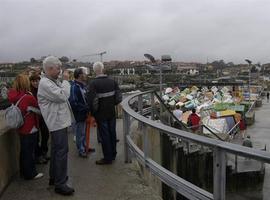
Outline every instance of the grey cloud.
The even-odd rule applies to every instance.
[[[39,57],[44,55],[53,54],[59,56],[65,55],[74,58],[79,58],[83,55],[103,51],[109,52],[104,56],[105,60],[139,60],[144,59],[143,54],[150,53],[159,58],[163,54],[170,54],[175,61],[191,61],[206,62],[207,57],[210,61],[222,58],[226,61],[241,62],[247,57],[257,62],[269,62],[268,54],[270,47],[268,38],[270,17],[268,13],[270,3],[266,0],[203,0],[150,0],[146,1],[140,0],[75,0],[61,0],[57,1],[49,0],[0,0],[0,62],[27,60],[32,57]],[[90,60],[98,59],[98,57],[91,57]]]

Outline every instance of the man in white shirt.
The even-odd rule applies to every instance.
[[[45,122],[51,134],[51,149],[50,172],[50,180],[49,185],[55,185],[55,192],[64,195],[71,195],[74,193],[74,189],[66,185],[67,179],[68,143],[68,137],[67,128],[71,126],[71,122],[73,119],[73,115],[68,100],[70,93],[69,75],[68,72],[64,72],[62,77],[63,81],[59,80],[59,76],[61,69],[62,64],[59,59],[53,56],[48,56],[43,62],[43,69],[45,73],[44,77],[40,81],[38,92],[37,96],[40,109]]]

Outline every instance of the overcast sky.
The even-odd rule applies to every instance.
[[[226,62],[244,63],[244,58],[249,58],[255,63],[259,62],[263,63],[270,62],[270,0],[265,0],[0,0],[0,62],[28,60],[32,57],[39,58],[44,55],[66,56],[81,59],[82,55],[108,51],[103,60],[144,60],[143,53],[149,53],[158,59],[164,54],[170,54],[174,61],[199,62],[204,63],[222,59]],[[91,56],[88,61],[98,61],[98,56]]]

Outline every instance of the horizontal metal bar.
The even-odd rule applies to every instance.
[[[179,193],[189,199],[204,200],[212,200],[214,195],[210,193],[185,180],[183,178],[179,177],[156,163],[152,160],[151,159],[147,159],[147,163],[146,164],[151,171],[161,179],[168,185],[174,189]]]
[[[144,116],[151,113],[152,109],[152,107],[147,107],[149,108],[144,108],[142,111],[142,115]]]
[[[138,160],[141,164],[147,166],[150,171],[158,177],[159,177],[161,181],[165,183],[172,188],[184,196],[189,199],[200,200],[208,200],[213,199],[213,195],[210,193],[187,181],[182,178],[179,177],[161,166],[151,159],[147,158],[145,161],[144,156],[144,154],[136,145],[132,140],[130,136],[127,136],[127,141],[130,148],[134,153]]]
[[[217,146],[226,151],[226,153],[230,153],[250,158],[268,163],[270,163],[270,153],[268,152],[256,149],[243,146],[240,145],[227,142],[224,142],[217,145]]]

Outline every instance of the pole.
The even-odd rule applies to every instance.
[[[124,137],[123,142],[124,140],[124,151],[125,163],[131,163],[131,159],[130,152],[127,139],[127,136],[129,136],[130,130],[130,118],[129,114],[125,111],[123,111],[123,123]]]
[[[162,100],[162,67],[160,64],[160,97]],[[161,102],[160,105],[160,117],[162,115],[163,109]]]
[[[162,97],[162,67],[160,64],[160,97]]]
[[[249,93],[249,105],[251,101],[251,92],[250,88],[251,76],[251,65],[249,62],[249,83],[248,87]]]

